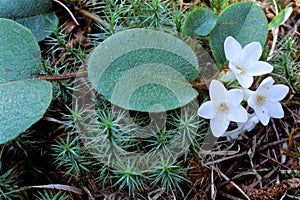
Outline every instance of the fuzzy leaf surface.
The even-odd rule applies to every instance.
[[[231,36],[241,43],[242,47],[251,42],[260,42],[263,47],[265,43],[267,38],[268,27],[267,20],[263,11],[255,3],[249,2],[244,2],[233,4],[227,8],[218,16],[217,20],[217,24],[210,34],[210,45],[214,56],[217,61],[222,64],[226,61],[224,50],[224,42],[227,36]]]
[[[18,136],[22,132],[23,132],[42,117],[51,102],[52,96],[52,84],[43,80],[29,79],[32,75],[37,73],[39,69],[40,55],[40,50],[38,44],[30,30],[14,21],[7,19],[0,19],[0,102],[0,144],[4,143]]]
[[[35,40],[35,38],[32,34],[29,29],[11,20],[7,19],[0,19],[0,75],[0,83],[7,82],[7,81],[24,79],[35,73],[39,70],[40,60],[40,48],[38,44]]]
[[[198,8],[196,9],[195,9],[188,15],[184,24],[183,33],[190,36],[194,35],[205,36],[209,34],[216,24],[217,20],[217,15],[213,12],[207,9],[202,8]]]
[[[53,31],[58,23],[58,19],[52,10],[52,0],[25,0],[27,1],[21,0],[0,0],[0,18],[6,18],[14,20],[23,25],[29,28],[35,36],[38,41],[41,41]]]
[[[50,104],[52,97],[52,84],[46,81],[42,80],[32,80],[28,79],[26,80],[22,80],[3,83],[0,84],[0,128],[0,145],[16,137],[21,133],[28,129],[33,124],[41,118]]]
[[[197,91],[192,88],[189,83],[197,78],[198,74],[198,63],[196,55],[192,49],[183,41],[171,35],[165,33],[143,29],[132,29],[115,34],[101,44],[93,51],[89,60],[88,67],[89,78],[94,88],[100,93],[105,96],[114,104],[126,109],[147,112],[162,112],[180,107],[192,101],[197,95]]]

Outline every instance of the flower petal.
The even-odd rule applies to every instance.
[[[262,61],[258,61],[250,63],[249,64],[246,69],[248,74],[254,76],[258,76],[269,73],[273,71],[273,66],[266,62]]]
[[[220,137],[223,136],[223,135],[227,129],[229,125],[230,121],[226,119],[226,114],[224,113],[219,113],[217,117],[210,120],[210,127],[214,136],[216,137]]]
[[[229,106],[230,107],[234,108],[238,107],[243,99],[243,91],[240,89],[233,89],[229,90],[226,94],[226,101]]]
[[[258,61],[261,56],[262,52],[262,48],[260,43],[258,42],[252,42],[248,44],[243,48],[243,49],[240,55],[240,64],[244,64],[242,65],[246,66],[250,63],[254,61]]]
[[[247,102],[250,107],[255,110],[257,106],[255,101],[257,97],[257,92],[256,92],[249,97]]]
[[[248,88],[252,85],[253,81],[253,77],[246,74],[239,74],[241,75],[236,75],[236,77],[240,85],[244,88]]]
[[[248,132],[252,130],[256,125],[259,121],[258,117],[254,114],[255,115],[251,117],[250,115],[249,118],[244,127]]]
[[[278,102],[274,102],[266,101],[263,106],[268,110],[268,115],[269,113],[270,117],[275,118],[283,118],[284,116],[284,112],[280,103]]]
[[[260,93],[266,93],[268,89],[269,90],[271,88],[274,83],[274,81],[272,77],[268,77],[266,78],[261,82],[256,91]]]
[[[255,113],[259,119],[261,123],[265,126],[269,123],[270,117],[268,113],[267,109],[262,106],[258,107],[256,107],[255,112]]]
[[[229,61],[237,61],[239,58],[242,51],[242,47],[239,42],[234,39],[234,38],[230,36],[226,38],[224,44],[224,48],[226,59]]]
[[[212,102],[213,101],[208,101],[204,103],[203,103],[198,110],[198,114],[199,116],[207,119],[211,119],[216,117],[217,116],[216,112],[216,108],[215,110]]]
[[[212,101],[217,101],[215,102],[224,101],[225,97],[225,92],[227,91],[223,84],[219,81],[217,80],[212,80],[210,84],[209,91],[210,97]]]
[[[266,96],[272,101],[280,101],[286,96],[289,91],[289,90],[288,86],[281,84],[275,84],[277,85],[273,85],[266,93]]]
[[[234,122],[246,122],[248,119],[248,115],[246,110],[245,109],[245,108],[240,105],[240,106],[236,107],[238,108],[233,109],[228,112],[227,119]]]

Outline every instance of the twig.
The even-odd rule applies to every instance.
[[[243,200],[243,199],[233,196],[224,192],[220,191],[220,194],[223,196],[229,198],[227,199],[238,200]]]
[[[52,0],[55,2],[59,4],[63,7],[64,7],[65,11],[66,9],[67,11],[70,15],[73,20],[77,26],[80,25],[73,14],[69,9],[68,7],[58,0]]]
[[[75,11],[76,9],[80,14],[93,20],[97,23],[99,23],[105,27],[108,28],[110,27],[110,24],[96,15],[89,12],[83,9],[81,9],[77,7],[75,7]]]
[[[287,169],[291,169],[290,168],[283,164],[272,158],[268,155],[262,154],[264,153],[259,152],[259,156],[260,155],[264,157],[277,164]]]
[[[279,27],[276,27],[272,29],[273,39],[271,49],[268,56],[267,61],[268,61],[272,58],[275,48],[277,41],[279,31]],[[273,0],[274,5],[275,9],[275,14],[278,15],[278,11],[277,4],[275,0]]]
[[[262,187],[262,183],[261,180],[262,178],[257,171],[253,162],[253,158],[255,153],[256,146],[257,144],[256,135],[254,135],[252,139],[253,139],[253,143],[251,147],[248,151],[247,153],[249,157],[249,159],[252,169],[253,174],[254,174],[259,182],[261,187]]]
[[[290,138],[286,138],[273,142],[269,143],[265,145],[258,147],[257,151],[264,151],[264,150],[273,146],[275,146],[288,141],[289,139]],[[300,134],[296,135],[292,138],[295,140],[296,139],[300,139]]]
[[[42,185],[30,186],[26,186],[21,189],[25,190],[35,188],[53,189],[55,189],[67,191],[75,193],[79,195],[82,195],[82,191],[81,189],[66,185],[58,184],[49,184],[47,185]]]
[[[263,177],[264,180],[266,180],[270,178],[275,172],[278,172],[274,169],[272,170]],[[248,186],[248,187],[252,188],[257,187],[255,186],[261,182],[259,179],[258,181],[254,182]]]
[[[162,197],[160,196],[164,193],[165,189],[164,188],[160,188],[158,189],[157,189],[153,191],[152,190],[149,194],[148,192],[148,199],[151,200],[156,200],[160,197]],[[151,195],[153,194],[155,194],[152,198]]]
[[[91,193],[87,188],[83,186],[83,188],[86,193],[87,195],[88,193],[89,199],[90,200],[95,200],[95,199]]]
[[[70,79],[72,78],[83,77],[87,76],[87,71],[80,71],[80,72],[65,74],[53,76],[41,75],[39,74],[35,76],[39,79],[51,81],[56,81]]]
[[[231,156],[226,157],[216,160],[205,163],[203,164],[206,165],[210,165],[215,163],[219,163],[224,161],[227,160],[234,158],[236,158],[236,159],[243,156],[247,154],[247,152],[242,152],[242,153]]]
[[[213,169],[222,176],[225,180],[230,182],[247,200],[251,200],[245,192],[236,184],[231,180],[224,174],[218,169],[216,167],[212,166]]]
[[[216,199],[217,191],[217,189],[214,183],[214,174],[212,169],[211,171],[211,186],[210,184],[211,188],[211,199],[214,200]],[[216,170],[214,166],[213,165],[213,169]]]
[[[69,124],[66,122],[64,122],[51,117],[44,117],[43,119],[48,121],[56,123],[67,126]]]
[[[291,114],[293,118],[296,123],[300,123],[300,115],[299,115],[291,110],[287,105],[283,104],[285,107]]]

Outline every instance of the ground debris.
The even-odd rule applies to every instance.
[[[291,178],[293,179],[288,179],[284,180],[279,184],[276,185],[272,187],[265,187],[263,188],[250,190],[247,195],[252,199],[255,200],[262,200],[266,199],[267,200],[273,198],[279,197],[279,196],[284,194],[285,192],[294,190],[300,187],[300,179],[298,178]]]

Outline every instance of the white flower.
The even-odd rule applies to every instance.
[[[289,88],[285,85],[279,84],[273,85],[274,81],[272,77],[267,77],[269,78],[264,79],[259,86],[253,95],[249,97],[248,101],[248,105],[252,108],[254,109],[256,115],[263,125],[267,125],[270,119],[270,117],[275,118],[281,118],[284,116],[284,112],[280,103],[278,102],[280,101],[286,96],[289,90]]]
[[[239,89],[234,89],[227,91],[223,84],[219,81],[213,79],[209,88],[209,92],[211,100],[206,102],[199,107],[198,112],[198,116],[205,118],[210,119],[210,125],[213,135],[217,137],[223,136],[229,125],[230,121],[237,122],[247,122],[247,112],[240,104],[243,99],[243,91]]]
[[[248,114],[248,119],[247,121],[243,123],[243,122],[237,122],[238,128],[234,129],[235,130],[228,131],[224,133],[224,136],[227,136],[227,140],[230,140],[239,138],[239,136],[244,134],[247,130],[248,132],[250,131],[254,128],[259,121],[259,120],[255,113],[251,114]]]
[[[233,37],[230,36],[225,39],[224,45],[224,49],[226,58],[229,62],[229,68],[232,72],[239,83],[243,88],[248,88],[252,85],[253,81],[253,76],[259,76],[264,74],[269,73],[273,70],[273,66],[267,63],[268,62],[258,61],[261,56],[262,52],[262,48],[260,42],[252,42],[247,45],[243,48],[242,48],[241,44],[236,41]]]
[[[253,114],[248,114],[248,121],[244,124],[243,125],[243,129],[248,131],[248,132],[252,130],[256,125],[259,121],[259,120],[256,114],[255,113]]]

